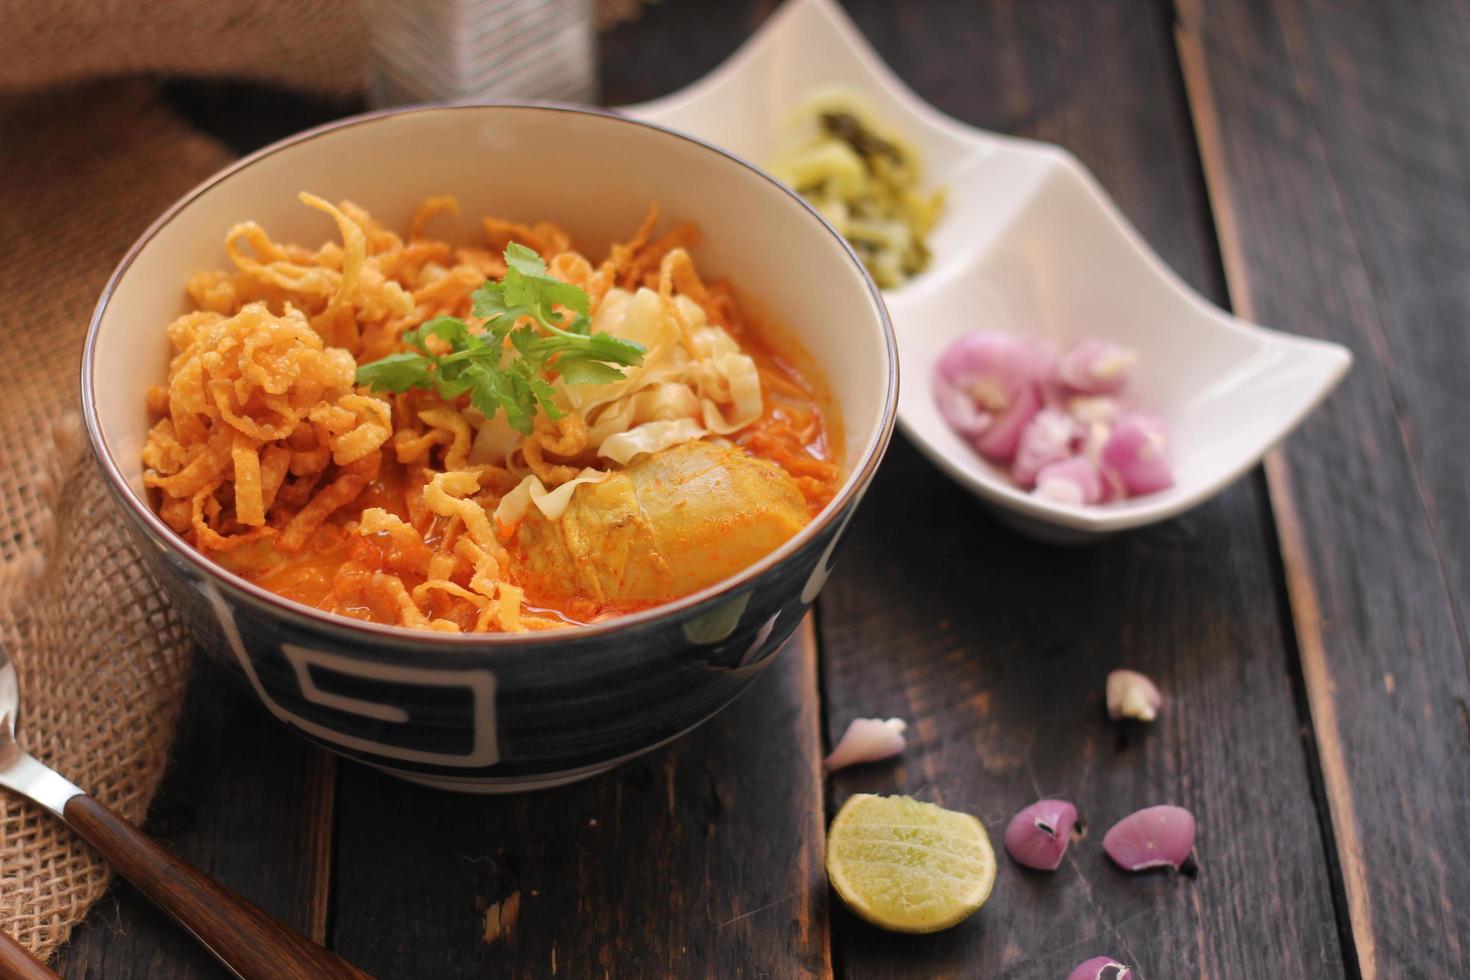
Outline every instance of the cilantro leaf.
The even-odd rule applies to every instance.
[[[556,320],[551,309],[552,305],[560,305],[582,316],[589,315],[590,303],[587,294],[576,286],[560,281],[549,274],[544,262],[536,252],[517,243],[510,243],[504,253],[508,271],[502,281],[503,300],[510,306],[522,308],[544,324],[552,324]]]
[[[563,378],[570,384],[603,384],[615,382],[623,378],[623,373],[615,367],[601,362],[563,357],[557,361],[556,367]]]
[[[506,303],[502,286],[498,283],[487,280],[471,294],[472,304],[472,315],[488,321],[498,319],[510,312],[510,308]]]
[[[435,361],[432,357],[410,352],[399,352],[358,368],[356,374],[356,384],[390,392],[403,392],[419,385]]]
[[[513,242],[503,252],[508,269],[499,282],[487,281],[472,293],[472,315],[483,323],[482,331],[457,317],[439,316],[403,334],[402,341],[409,349],[358,367],[357,383],[377,390],[399,392],[415,388],[433,390],[448,401],[468,394],[471,403],[488,418],[504,410],[508,424],[521,433],[530,434],[538,410],[554,420],[565,414],[555,403],[556,390],[546,378],[554,370],[569,384],[606,384],[625,377],[616,365],[633,366],[641,364],[646,349],[640,344],[591,330],[589,297],[582,289],[554,278],[537,252]],[[558,307],[572,314],[569,323]],[[431,347],[430,338],[443,342]]]
[[[514,269],[524,275],[535,277],[544,277],[547,271],[544,261],[537,252],[530,248],[515,242],[509,242],[503,256],[509,269]]]
[[[403,342],[427,354],[432,354],[426,344],[428,336],[436,336],[449,342],[452,348],[458,349],[462,347],[468,331],[467,325],[457,317],[439,316],[426,322],[414,330],[405,332],[401,338]]]

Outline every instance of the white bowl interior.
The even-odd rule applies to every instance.
[[[911,374],[899,401],[904,428],[933,456],[945,458],[964,478],[984,486],[988,495],[1036,517],[1044,513],[1082,515],[1099,522],[1134,524],[1171,513],[1202,499],[1251,464],[1330,388],[1347,365],[1347,356],[1337,347],[1247,326],[1197,298],[1139,246],[1080,167],[1059,155],[1032,158],[1032,170],[1042,177],[1029,183],[1030,195],[1007,211],[999,228],[990,226],[995,214],[971,215],[987,246],[971,252],[946,275],[892,300],[902,360]],[[981,458],[941,420],[928,381],[943,349],[962,334],[983,328],[1051,342],[1061,349],[1089,337],[1103,337],[1138,351],[1141,358],[1126,397],[1132,405],[1162,417],[1169,431],[1176,484],[1163,492],[1092,508],[1070,508],[1037,500],[1012,485],[1004,472]]]
[[[932,185],[946,189],[946,209],[929,242],[936,258],[925,273],[886,295],[908,377],[900,398],[900,423],[940,468],[985,500],[1002,508],[1026,531],[1056,540],[1070,535],[1044,532],[1045,524],[1085,537],[1160,520],[1199,503],[1245,471],[1329,392],[1351,364],[1349,353],[1335,345],[1265,330],[1227,315],[1192,292],[1153,254],[1083,167],[1056,147],[984,132],[944,116],[915,95],[886,67],[833,0],[789,0],[750,41],[717,70],[680,92],[623,110],[633,115],[681,129],[760,160],[769,153],[790,113],[815,89],[841,87],[865,99],[876,115],[918,147]],[[957,335],[982,328],[1067,344],[1099,336],[1137,349],[1142,359],[1128,397],[1138,407],[1161,416],[1171,430],[1177,483],[1168,491],[1097,507],[1071,507],[1037,499],[1013,486],[1004,472],[978,457],[941,419],[932,401],[930,378],[939,354]]]
[[[232,224],[249,219],[259,221],[275,239],[314,245],[337,236],[331,220],[296,201],[298,190],[361,204],[392,228],[404,228],[415,205],[426,196],[451,193],[460,197],[463,239],[478,240],[480,214],[558,222],[571,232],[577,245],[595,256],[631,234],[653,201],[667,220],[696,220],[705,235],[695,254],[703,274],[731,278],[741,298],[803,346],[825,376],[842,416],[849,482],[866,454],[880,442],[890,374],[881,305],[857,263],[804,205],[769,178],[697,142],[618,118],[542,107],[456,106],[375,117],[327,130],[263,154],[203,188],[153,230],[118,280],[100,316],[93,359],[95,405],[104,445],[141,499],[141,454],[150,420],[145,409],[146,387],[165,381],[168,355],[165,326],[187,308],[183,285],[197,269],[228,266],[222,240]]]

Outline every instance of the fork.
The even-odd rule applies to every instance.
[[[46,808],[87,842],[140,891],[179,922],[227,968],[243,980],[366,980],[367,975],[267,914],[169,852],[94,798],[25,752],[15,737],[20,698],[17,672],[5,648],[0,643],[0,785]]]

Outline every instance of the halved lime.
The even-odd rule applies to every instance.
[[[912,933],[933,932],[954,926],[976,912],[990,896],[997,872],[994,854],[986,829],[975,817],[904,797],[855,794],[843,805],[830,826],[826,854],[826,869],[832,886],[856,915],[884,929]]]

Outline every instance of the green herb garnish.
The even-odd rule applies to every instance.
[[[483,332],[474,332],[463,319],[439,316],[404,334],[401,340],[411,348],[357,368],[356,383],[381,391],[402,392],[414,387],[434,390],[447,401],[468,393],[472,404],[489,419],[503,409],[510,426],[529,435],[537,408],[554,420],[565,415],[554,403],[554,390],[545,379],[545,372],[552,367],[570,384],[603,384],[623,379],[623,372],[613,365],[641,365],[645,347],[606,333],[591,333],[588,295],[579,288],[550,276],[540,255],[525,246],[511,242],[503,253],[508,270],[499,282],[488,280],[472,294],[473,316],[484,321]],[[449,353],[437,354],[427,345],[430,336],[449,343]],[[553,307],[562,307],[574,315],[567,324]]]

